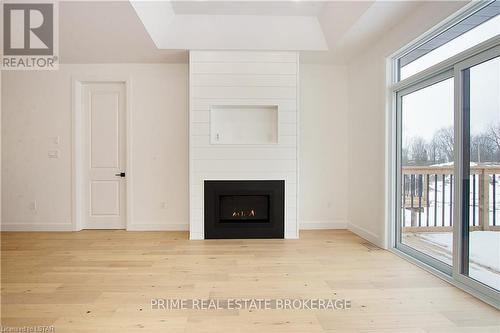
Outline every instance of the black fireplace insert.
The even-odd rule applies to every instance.
[[[284,180],[233,180],[215,181],[211,180],[204,183],[205,205],[205,239],[238,238],[284,238]]]

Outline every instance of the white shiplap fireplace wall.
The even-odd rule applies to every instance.
[[[299,61],[297,52],[239,51],[190,51],[190,125],[189,130],[190,226],[190,239],[204,239],[204,180],[285,180],[285,238],[291,239],[298,238],[297,206],[298,188],[298,93]],[[211,106],[278,106],[278,143],[260,144],[210,144],[210,112]]]

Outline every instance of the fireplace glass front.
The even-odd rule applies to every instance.
[[[250,221],[255,222],[269,222],[269,195],[222,195],[219,202],[220,206],[220,222],[227,222]]]

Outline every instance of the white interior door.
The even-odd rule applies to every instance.
[[[85,156],[84,160],[85,184],[85,229],[122,229],[126,227],[126,177],[126,164],[125,87],[124,83],[91,83],[83,85],[85,130]]]

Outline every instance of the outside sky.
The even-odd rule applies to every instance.
[[[432,139],[435,132],[441,128],[453,126],[454,102],[453,94],[454,88],[452,78],[403,97],[403,137],[404,141],[412,137],[419,136],[428,141]],[[485,130],[492,124],[500,121],[500,58],[496,58],[471,68],[471,133],[476,134]],[[401,77],[404,78],[414,74],[483,41],[500,34],[500,15],[499,15],[442,46],[432,51],[401,69]]]

